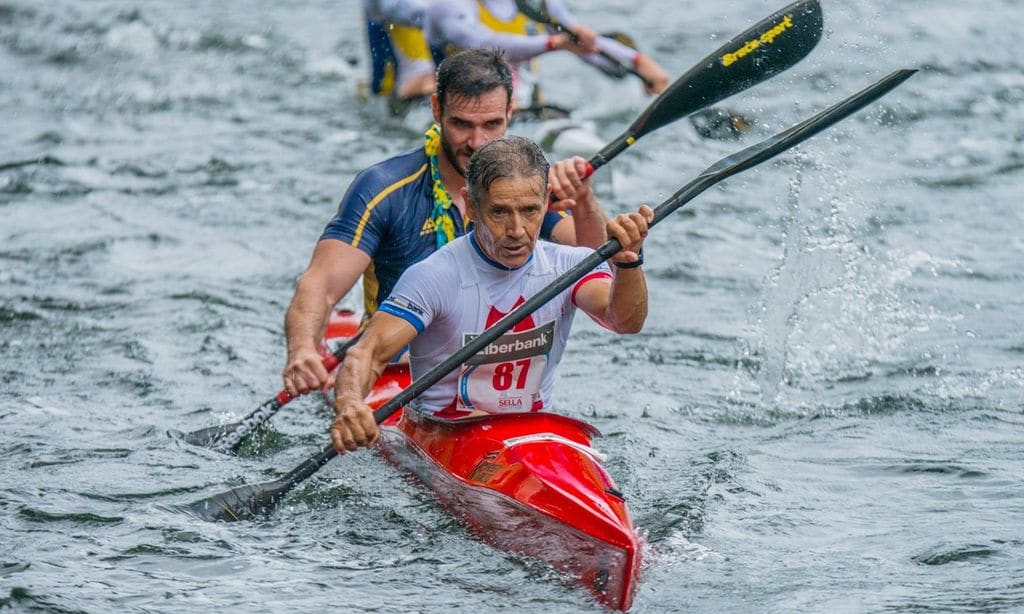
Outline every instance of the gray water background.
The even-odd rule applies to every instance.
[[[228,525],[199,522],[165,507],[282,474],[324,443],[328,417],[314,398],[297,401],[275,419],[276,439],[261,453],[231,458],[184,444],[178,434],[241,417],[278,389],[283,355],[282,316],[321,229],[356,171],[417,142],[421,128],[393,121],[354,97],[367,65],[357,2],[1,1],[0,6],[0,610],[46,612],[315,611],[600,611],[588,597],[542,565],[491,550],[435,505],[430,493],[368,453],[348,455],[306,482],[267,520]],[[580,319],[562,366],[558,395],[564,413],[591,421],[606,434],[598,442],[649,546],[635,612],[1024,611],[1024,303],[1024,212],[1024,68],[1018,35],[1024,9],[1018,1],[824,0],[827,35],[810,57],[793,70],[728,102],[757,121],[741,142],[702,139],[685,121],[649,135],[604,170],[603,203],[611,213],[659,202],[715,160],[801,119],[901,66],[923,70],[890,96],[791,153],[712,189],[652,232],[646,251],[652,311],[644,334],[615,337]],[[749,0],[694,3],[572,2],[578,15],[601,30],[626,29],[674,75],[778,6]],[[611,82],[569,57],[543,61],[549,99],[577,108],[610,141],[647,103],[634,82]]]

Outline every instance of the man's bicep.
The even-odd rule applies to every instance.
[[[317,243],[309,266],[303,276],[311,283],[323,286],[330,307],[337,303],[352,287],[371,262],[370,256],[365,252],[341,240],[323,239]]]
[[[386,301],[382,304],[380,309],[403,319],[416,328],[417,332],[421,332],[445,309],[446,301],[442,289],[456,287],[458,283],[450,279],[451,272],[435,266],[430,266],[429,258],[407,269],[402,275]]]
[[[594,272],[585,277],[575,285],[572,291],[572,300],[575,305],[593,319],[604,326],[602,319],[610,303],[611,289],[611,278],[609,274],[602,272]]]
[[[564,245],[576,245],[575,223],[571,215],[567,212],[559,212],[549,211],[545,216],[541,231],[541,238]]]

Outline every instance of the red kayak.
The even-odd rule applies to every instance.
[[[640,564],[640,544],[623,498],[601,464],[603,457],[590,446],[592,438],[600,434],[594,427],[581,421],[549,413],[499,415],[448,422],[423,418],[413,413],[397,412],[383,424],[380,449],[388,461],[416,475],[450,512],[464,520],[472,532],[494,547],[539,559],[572,576],[607,607],[627,611],[635,594]],[[408,365],[390,365],[376,383],[367,402],[374,408],[381,406],[411,382]],[[358,317],[348,311],[333,316],[327,336],[351,337],[358,325]]]

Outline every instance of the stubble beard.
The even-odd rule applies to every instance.
[[[447,140],[442,131],[441,140],[441,146],[444,153],[452,167],[453,167],[460,176],[465,177],[466,175],[466,168],[460,167],[456,153],[456,152],[449,141]],[[472,156],[472,150],[468,153]]]

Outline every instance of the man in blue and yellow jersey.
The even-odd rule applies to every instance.
[[[380,96],[392,96],[399,99],[407,100],[432,95],[435,87],[434,73],[435,67],[434,59],[423,30],[423,23],[429,0],[363,0],[363,8],[366,21],[371,60],[371,93]]]
[[[448,57],[437,69],[437,92],[430,98],[435,124],[426,132],[424,145],[367,168],[355,178],[317,244],[308,267],[299,280],[286,316],[287,358],[283,374],[284,386],[292,396],[321,388],[328,380],[318,349],[331,309],[363,275],[365,316],[371,315],[388,295],[403,272],[467,231],[466,208],[462,194],[469,157],[484,144],[505,134],[512,111],[512,79],[510,67],[497,50],[471,49]],[[540,237],[564,244],[597,247],[606,240],[606,219],[585,176],[586,161],[577,157],[555,163],[549,174],[549,187],[556,200],[543,222]]]
[[[546,7],[548,13],[569,32],[548,32],[545,27],[532,21],[519,11],[515,0],[431,0],[425,15],[424,28],[431,47],[447,50],[485,47],[501,49],[513,67],[518,101],[523,107],[529,104],[529,91],[522,71],[530,60],[546,52],[564,50],[577,54],[585,61],[611,73],[616,68],[610,65],[608,57],[623,65],[631,65],[652,84],[644,87],[648,94],[660,94],[669,84],[669,76],[652,58],[612,38],[597,35],[594,30],[580,23],[566,8],[561,0],[547,0]]]

